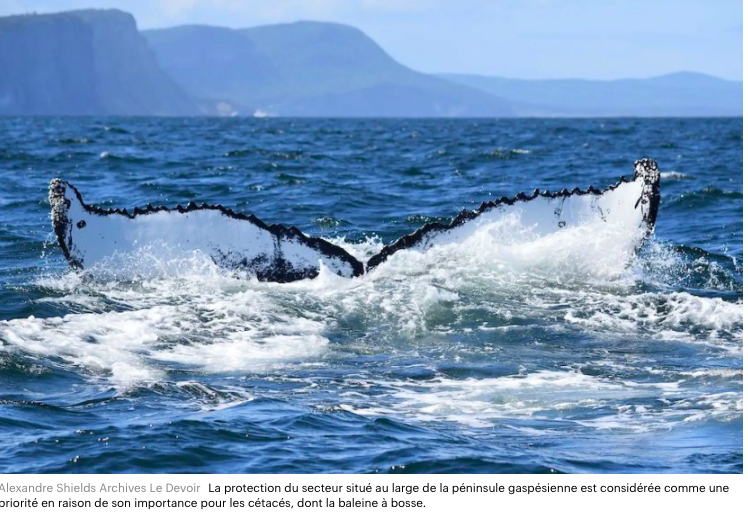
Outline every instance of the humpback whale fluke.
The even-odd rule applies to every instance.
[[[566,189],[553,193],[536,190],[529,196],[521,192],[511,199],[504,197],[483,204],[475,211],[462,210],[450,224],[432,222],[386,246],[367,262],[367,271],[376,267],[398,251],[405,249],[427,250],[433,246],[458,242],[470,234],[478,227],[504,217],[511,213],[516,214],[521,225],[532,228],[535,233],[545,235],[580,223],[601,220],[639,233],[636,250],[654,228],[660,200],[659,188],[660,172],[655,160],[644,158],[634,162],[634,175],[630,180],[622,176],[618,183],[600,191],[590,185],[585,192],[576,187],[570,192]]]
[[[148,206],[144,208],[106,210],[83,202],[80,192],[66,180],[52,179],[49,188],[52,224],[59,245],[70,265],[77,270],[91,268],[101,261],[115,268],[127,268],[111,261],[119,256],[136,255],[140,248],[151,248],[155,253],[178,258],[186,257],[195,252],[206,254],[220,267],[248,272],[262,281],[287,282],[317,277],[322,266],[342,277],[357,277],[376,267],[398,251],[405,249],[425,251],[434,246],[461,242],[481,226],[512,215],[520,226],[530,228],[534,234],[542,236],[590,222],[602,222],[631,233],[635,252],[654,227],[660,200],[659,188],[660,172],[654,159],[641,159],[634,162],[634,176],[630,179],[622,177],[618,183],[603,190],[598,190],[591,186],[584,191],[577,188],[550,193],[536,189],[529,195],[521,192],[511,199],[505,197],[484,203],[475,211],[462,210],[450,224],[430,223],[386,246],[365,265],[344,249],[321,238],[306,235],[296,228],[275,224],[268,225],[255,216],[235,212],[220,205],[190,203],[172,208]]]
[[[208,254],[217,265],[228,269],[245,271],[255,275],[260,281],[287,282],[317,277],[322,263],[334,273],[344,277],[355,277],[364,274],[364,265],[342,248],[320,238],[307,236],[296,228],[275,224],[268,225],[255,216],[235,212],[220,205],[190,204],[170,209],[163,206],[158,207],[134,208],[130,213],[125,209],[106,210],[84,203],[81,194],[72,184],[60,179],[50,181],[49,194],[52,222],[58,243],[70,265],[75,269],[90,268],[99,262],[136,251],[140,248],[152,246],[172,255],[185,256],[196,251]]]

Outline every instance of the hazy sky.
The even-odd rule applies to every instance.
[[[684,70],[703,72],[729,79],[742,79],[742,0],[130,0],[0,0],[0,15],[30,12],[47,12],[90,7],[115,7],[134,13],[140,28],[154,28],[194,23],[240,27],[301,20],[334,21],[358,26],[401,63],[423,72],[473,73],[523,78],[576,78],[606,79],[649,76]]]

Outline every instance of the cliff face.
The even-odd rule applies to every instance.
[[[115,10],[88,10],[45,15],[28,15],[0,18],[0,114],[109,115],[186,115],[199,113],[196,103],[161,70],[145,39],[138,32],[134,18],[130,14]]]
[[[78,18],[67,15],[49,16],[23,16],[0,19],[0,114],[94,114],[100,111],[96,101],[94,56],[93,49],[93,32],[90,26]]]
[[[90,10],[72,12],[92,28],[93,36],[93,50],[96,79],[97,98],[103,113],[123,115],[170,115],[193,114],[198,112],[194,101],[161,70],[155,57],[143,36],[138,32],[135,19],[131,14],[115,10]]]

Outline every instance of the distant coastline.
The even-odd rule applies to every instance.
[[[395,61],[379,45],[360,30],[350,26],[323,22],[300,22],[239,29],[195,25],[140,31],[131,13],[108,9],[0,17],[0,115],[121,115],[289,117],[742,117],[742,82],[725,80],[695,72],[680,72],[647,79],[603,81],[583,80],[526,80],[474,75],[446,74],[433,75],[417,72]]]

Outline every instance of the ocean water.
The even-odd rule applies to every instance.
[[[0,118],[0,472],[169,472],[622,472],[743,472],[743,142],[742,119],[363,120],[103,118]],[[129,280],[84,278],[70,271],[51,234],[46,186],[59,176],[77,185],[87,202],[109,207],[196,202],[217,203],[328,238],[365,260],[393,239],[433,220],[445,220],[486,200],[523,191],[609,185],[632,171],[632,161],[645,155],[657,159],[663,172],[662,199],[656,232],[635,259],[620,250],[615,237],[595,229],[532,240],[508,226],[478,234],[461,247],[401,253],[362,279],[346,280],[324,272],[315,280],[280,285],[225,274],[198,257],[178,266],[178,275]]]

